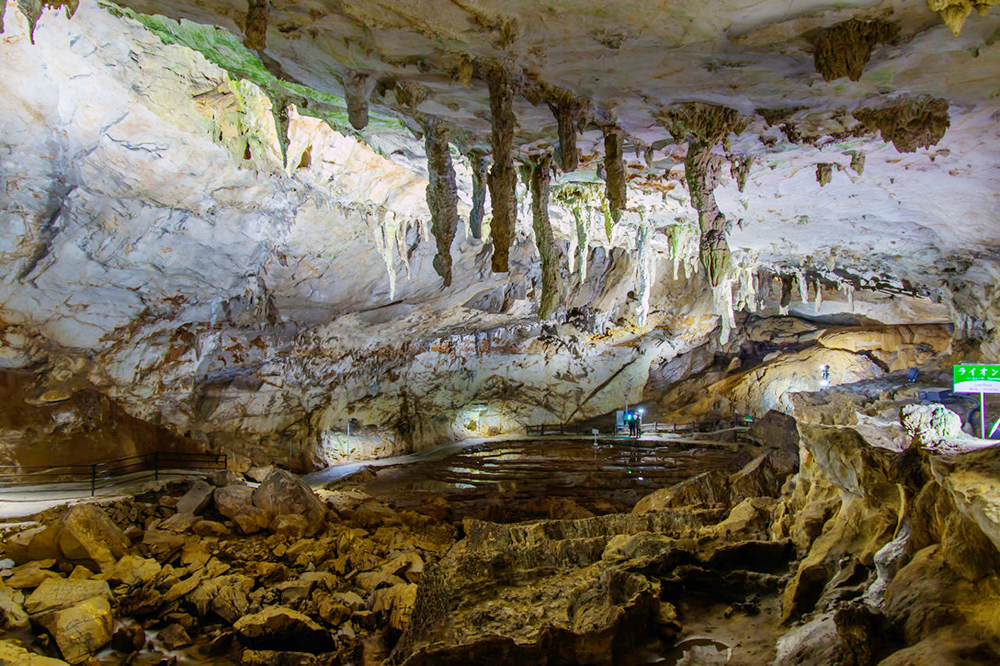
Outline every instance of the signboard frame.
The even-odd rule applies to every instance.
[[[980,393],[980,402],[981,438],[988,438],[985,428],[985,393],[1000,394],[1000,364],[954,364],[953,369],[953,393]]]

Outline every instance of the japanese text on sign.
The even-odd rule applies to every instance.
[[[1000,365],[984,364],[961,364],[953,366],[953,390],[957,393],[1000,393]]]

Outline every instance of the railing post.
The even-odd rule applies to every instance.
[[[91,496],[94,497],[96,493],[96,470],[97,466],[95,462],[95,464],[91,464]]]
[[[159,453],[155,451],[153,455],[154,469],[154,480],[159,481]]]

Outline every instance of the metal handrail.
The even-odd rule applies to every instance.
[[[98,488],[106,488],[115,484],[120,477],[138,475],[131,480],[159,479],[161,475],[182,475],[187,472],[199,471],[204,472],[228,469],[228,460],[226,454],[200,453],[187,453],[171,451],[162,451],[97,462],[56,465],[0,465],[0,492],[15,490],[19,492],[47,492],[52,484],[85,484],[93,497]]]
[[[715,420],[711,421],[699,422],[692,421],[679,423],[673,422],[657,422],[641,423],[641,433],[650,434],[693,432],[710,432],[716,429],[721,425],[730,423],[730,420]],[[538,425],[526,425],[526,435],[562,434],[580,434],[591,435],[593,427],[578,424],[540,424]],[[627,426],[616,425],[611,428],[611,434],[616,434],[626,430]]]

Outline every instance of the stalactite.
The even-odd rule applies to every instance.
[[[250,50],[264,50],[266,46],[266,35],[268,19],[268,0],[248,0],[248,8],[245,21],[244,32],[244,45]]]
[[[576,124],[580,114],[580,103],[566,95],[554,105],[550,104],[550,108],[555,116],[558,124],[559,152],[560,167],[564,172],[569,173],[574,171],[578,168],[579,156],[577,144]]]
[[[676,224],[668,227],[666,232],[669,239],[670,256],[673,261],[673,280],[679,280],[679,274],[683,269],[683,275],[685,279],[695,274],[699,257],[698,244],[698,234],[693,225],[685,224]]]
[[[285,98],[278,96],[271,98],[271,110],[275,124],[275,129],[279,145],[279,149],[283,168],[288,168],[287,159],[287,152],[289,144],[288,130],[290,125],[289,108],[290,102]]]
[[[66,8],[67,19],[72,18],[78,8],[79,0],[18,0],[17,4],[19,9],[26,19],[29,27],[29,41],[34,45],[34,32],[38,21],[46,8],[53,9]],[[0,8],[0,33],[3,33],[3,20],[6,7],[6,2]]]
[[[345,75],[343,79],[349,122],[356,130],[362,130],[367,126],[369,119],[369,99],[376,86],[377,81],[366,73],[349,70]]]
[[[852,155],[850,166],[858,175],[863,174],[866,157],[864,151],[858,151],[851,154]]]
[[[411,277],[409,253],[406,244],[406,240],[410,227],[410,222],[405,219],[396,226],[397,231],[396,236],[396,244],[397,252],[404,266],[405,272],[407,279]],[[395,216],[395,213],[388,213]]]
[[[738,158],[731,159],[731,176],[736,180],[739,192],[744,192],[746,182],[751,168],[755,160],[754,156],[748,155]]]
[[[701,262],[711,285],[716,288],[721,284],[729,270],[731,257],[725,233],[726,220],[718,207],[714,194],[717,176],[717,161],[711,151],[711,146],[699,142],[695,142],[688,145],[688,152],[685,162],[685,172],[692,203],[698,212],[701,232],[700,247]]]
[[[815,312],[818,313],[821,311],[823,299],[822,288],[821,282],[818,279],[815,283],[815,291],[816,295],[815,304]]]
[[[798,283],[801,301],[805,305],[809,303],[808,284],[806,278],[805,271],[800,268],[796,271],[796,275]]]
[[[607,197],[602,202],[602,211],[605,223],[605,229],[608,241],[610,243],[612,242],[613,230],[615,221],[611,213]]]
[[[921,147],[928,148],[934,146],[941,140],[950,126],[949,105],[948,100],[925,95],[917,97],[908,97],[898,98],[884,107],[868,107],[856,110],[852,115],[870,131],[879,131],[884,141],[893,143],[899,152],[914,152]]]
[[[468,156],[472,170],[472,207],[469,218],[469,224],[472,237],[478,240],[483,238],[482,227],[485,212],[485,205],[487,182],[487,173],[488,161],[485,155],[477,151],[473,151]]]
[[[444,287],[450,287],[452,280],[452,261],[450,250],[458,225],[457,198],[457,189],[454,170],[448,143],[448,132],[435,121],[430,121],[424,124],[425,149],[428,163],[429,181],[426,192],[427,204],[431,213],[432,231],[438,248],[433,261],[434,270],[444,279]]]
[[[781,295],[779,303],[779,313],[783,316],[787,315],[789,311],[794,283],[793,278],[788,275],[780,275],[781,285]]]
[[[712,289],[713,293],[713,309],[721,318],[721,327],[719,341],[723,345],[728,343],[731,333],[736,328],[733,304],[732,283],[730,279],[725,279],[718,285],[713,285]]]
[[[627,192],[623,153],[624,133],[617,127],[604,127],[604,135],[605,153],[604,162],[606,177],[606,189],[611,215],[616,224],[620,219],[622,210],[627,206]]]
[[[734,259],[731,274],[731,280],[734,286],[732,300],[736,310],[748,309],[752,312],[757,310],[757,286],[756,281],[757,275],[758,257],[753,254],[743,253],[739,260]]]
[[[591,207],[586,207],[586,221],[584,218],[584,206],[578,205],[572,208],[575,221],[576,235],[576,262],[578,278],[578,282],[580,285],[584,284],[587,274],[587,264],[589,252],[590,229],[592,224],[593,211]]]
[[[538,158],[531,173],[532,212],[535,241],[541,259],[542,279],[538,315],[540,319],[548,319],[556,308],[559,298],[559,254],[555,244],[548,211],[550,182],[551,178],[551,155],[545,154]]]
[[[639,224],[637,232],[637,244],[638,266],[637,287],[638,291],[637,326],[644,327],[648,318],[650,289],[653,278],[651,274],[651,245],[650,241],[651,231],[650,225],[644,221]]]
[[[820,183],[821,187],[824,186],[832,181],[833,164],[829,163],[818,163],[816,170],[816,180]]]
[[[390,213],[383,206],[375,211],[362,211],[362,215],[368,223],[372,224],[374,216],[373,232],[376,248],[383,260],[388,274],[390,294],[390,301],[395,298],[396,276],[393,252],[394,241],[396,234],[396,226],[400,222],[393,216],[387,224],[387,217]]]
[[[892,44],[897,42],[900,30],[899,26],[883,19],[867,20],[850,19],[819,31],[815,39],[813,51],[815,69],[828,82],[846,76],[852,81],[859,81],[877,43]]]
[[[493,213],[491,232],[493,243],[492,270],[499,273],[508,271],[508,255],[516,220],[516,192],[517,176],[512,154],[515,123],[513,111],[513,85],[508,67],[502,64],[489,67],[487,73],[491,108],[493,164],[490,174],[489,183]]]

